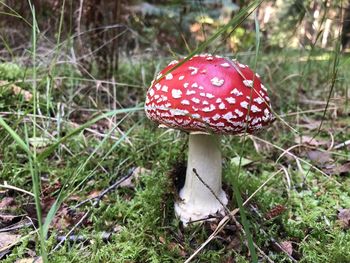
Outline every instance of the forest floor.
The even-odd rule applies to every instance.
[[[40,256],[40,238],[37,231],[38,215],[35,205],[33,184],[41,187],[40,201],[42,210],[41,216],[48,233],[46,248],[50,262],[183,262],[193,255],[193,262],[250,262],[250,256],[232,188],[232,178],[236,178],[243,201],[249,199],[245,208],[257,252],[262,262],[350,262],[350,85],[350,56],[315,50],[307,52],[281,50],[260,55],[256,69],[268,89],[272,105],[279,118],[273,125],[257,135],[241,136],[223,136],[221,140],[224,159],[224,187],[230,198],[228,209],[234,212],[234,217],[227,220],[218,219],[208,223],[191,225],[185,229],[174,215],[173,204],[186,167],[187,134],[179,131],[160,129],[144,117],[143,106],[146,89],[157,71],[173,58],[121,58],[118,84],[81,75],[72,64],[60,65],[50,72],[43,58],[36,68],[27,68],[22,61],[0,64],[0,116],[11,127],[6,129],[2,122],[0,132],[0,261],[8,263],[25,261]],[[254,54],[237,54],[238,60],[253,66]],[[225,223],[207,245],[195,255],[196,251],[224,221]],[[238,169],[240,154],[242,154],[242,168]],[[35,183],[36,176],[40,178],[41,183]]]

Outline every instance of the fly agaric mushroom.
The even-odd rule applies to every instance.
[[[175,204],[175,212],[185,224],[191,221],[205,218],[212,214],[224,212],[224,206],[228,201],[227,197],[221,186],[222,160],[218,135],[223,134],[240,134],[245,132],[250,133],[256,132],[273,121],[274,117],[272,113],[266,88],[261,82],[258,74],[254,74],[250,68],[234,60],[208,54],[202,54],[193,57],[178,67],[171,71],[179,62],[173,61],[159,73],[148,90],[145,105],[145,111],[148,118],[155,122],[171,128],[178,129],[189,132],[189,150],[185,185],[180,191],[179,195],[182,200]]]

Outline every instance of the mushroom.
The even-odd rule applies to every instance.
[[[145,111],[148,118],[157,123],[170,128],[179,129],[189,133],[189,147],[187,168],[185,184],[179,194],[181,201],[175,202],[175,212],[182,222],[186,224],[191,221],[202,219],[216,213],[224,214],[224,206],[228,201],[227,197],[222,188],[222,160],[219,135],[231,134],[253,133],[270,124],[274,119],[271,109],[266,89],[260,80],[259,75],[254,73],[247,65],[240,64],[238,61],[208,54],[196,55],[173,70],[170,70],[180,62],[173,61],[156,76],[147,92],[145,107]]]

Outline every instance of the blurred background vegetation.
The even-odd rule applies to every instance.
[[[175,0],[161,1],[85,0],[67,1],[49,0],[32,0],[36,10],[37,22],[41,32],[39,52],[44,54],[48,62],[56,43],[61,14],[64,16],[60,38],[71,43],[60,49],[60,57],[68,56],[80,64],[82,68],[80,73],[84,75],[84,69],[91,73],[94,68],[103,77],[111,78],[117,74],[119,56],[126,58],[141,56],[153,57],[176,54],[185,54],[203,42],[217,29],[228,22],[239,10],[247,5],[250,1],[216,0],[203,0],[183,1]],[[261,46],[263,50],[304,49],[324,48],[330,50],[334,48],[335,42],[339,37],[344,51],[349,46],[350,38],[350,5],[348,1],[334,0],[317,1],[307,0],[282,0],[268,1],[262,2],[257,11],[257,15],[261,32]],[[31,21],[31,11],[26,1],[6,0],[0,7],[1,59],[5,61],[20,57],[29,47],[31,31],[27,21]],[[214,45],[207,48],[218,53],[224,53],[248,52],[254,50],[255,37],[254,22],[254,16],[246,20],[232,33],[230,27]],[[12,47],[10,53],[7,47]]]

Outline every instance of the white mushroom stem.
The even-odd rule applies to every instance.
[[[225,211],[223,205],[226,205],[228,201],[225,193],[222,189],[222,181],[221,177],[222,171],[222,160],[219,140],[215,135],[195,134],[189,134],[189,149],[188,160],[185,184],[179,194],[182,201],[177,202],[175,205],[175,212],[182,222],[186,224],[190,221],[194,221],[208,217],[210,215],[218,212],[222,214]],[[194,168],[199,176],[197,176],[193,170]]]

